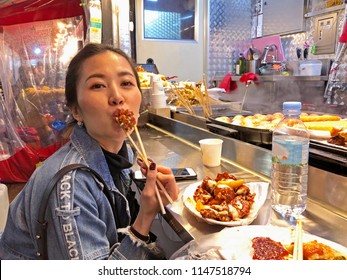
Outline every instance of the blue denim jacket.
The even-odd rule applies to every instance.
[[[110,188],[115,197],[116,205],[121,223],[126,226],[130,223],[129,205],[126,199],[117,189],[112,178],[102,150],[97,142],[88,135],[85,129],[76,126],[69,142],[44,162],[33,174],[22,191],[11,203],[6,226],[0,241],[0,259],[37,259],[37,246],[35,238],[35,233],[39,208],[44,190],[53,176],[61,167],[74,163],[85,164],[98,172],[104,180],[107,187],[97,183],[89,172],[79,170],[71,172],[64,176],[57,185],[49,200],[46,218],[49,224],[47,233],[48,253],[49,259],[147,259],[160,254],[160,250],[155,243],[146,244],[137,240],[133,236],[128,234],[126,227],[118,230],[127,234],[119,243],[119,236],[110,204],[103,191],[104,187]],[[123,184],[130,188],[131,181],[129,168],[122,171]],[[129,161],[133,163],[133,154],[129,148]]]

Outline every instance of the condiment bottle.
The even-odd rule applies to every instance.
[[[246,71],[246,60],[242,53],[241,54],[240,52],[239,57],[236,63],[236,67],[235,69],[236,75],[241,75],[245,73]]]

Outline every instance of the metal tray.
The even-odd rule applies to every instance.
[[[272,143],[272,131],[267,129],[264,129],[252,128],[236,125],[216,120],[216,118],[223,116],[225,116],[231,118],[235,116],[240,114],[241,113],[237,113],[233,114],[225,115],[220,114],[216,114],[212,115],[208,118],[207,122],[209,122],[230,128],[235,130],[239,133],[235,134],[235,138],[236,138],[245,142],[246,142],[259,145],[271,145]],[[250,113],[242,113],[242,115],[253,115]]]
[[[336,145],[328,143],[327,141],[323,141],[317,140],[312,139],[311,141],[310,139],[310,147],[314,148],[331,153],[343,156],[344,158],[345,156],[345,160],[347,163],[347,147],[341,146]]]

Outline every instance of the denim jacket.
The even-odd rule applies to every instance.
[[[144,259],[155,258],[160,255],[161,251],[155,243],[146,244],[138,240],[128,233],[127,227],[130,222],[129,206],[127,200],[118,190],[114,183],[102,150],[98,143],[88,135],[85,129],[76,126],[71,136],[71,140],[45,161],[35,171],[24,188],[11,203],[6,226],[0,241],[0,259],[37,259],[37,245],[35,237],[38,213],[44,189],[56,172],[64,166],[74,163],[85,164],[99,173],[107,185],[105,186],[95,180],[89,172],[78,170],[73,171],[65,175],[60,181],[51,195],[48,204],[46,219],[48,223],[47,239],[48,255],[49,259]],[[124,228],[117,229],[111,206],[103,191],[103,187],[109,188],[114,195],[120,221]],[[126,169],[122,171],[122,183],[129,187],[131,186],[130,169]],[[133,154],[129,148],[129,161],[133,163]],[[119,232],[125,233],[125,237],[119,241]]]

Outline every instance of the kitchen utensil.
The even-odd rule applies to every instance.
[[[303,239],[302,221],[300,220],[298,220],[296,226],[295,233],[295,237],[293,255],[293,259],[296,260],[303,260],[303,242],[302,237]]]
[[[301,59],[302,49],[298,47],[296,48],[296,52],[298,60],[300,60]]]
[[[304,48],[304,59],[306,60],[308,57],[308,52],[309,48]]]

